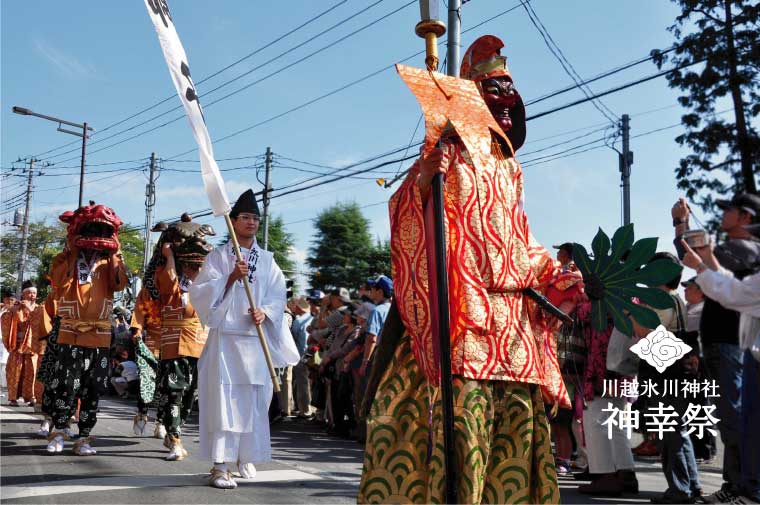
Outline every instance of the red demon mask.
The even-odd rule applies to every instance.
[[[486,104],[497,122],[509,139],[514,149],[518,149],[524,144],[526,135],[526,115],[523,100],[515,88],[511,74],[506,64],[506,57],[501,55],[501,50],[505,44],[498,38],[491,35],[486,35],[475,40],[465,53],[460,69],[460,77],[475,81],[479,88]]]

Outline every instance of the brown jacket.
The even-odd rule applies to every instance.
[[[95,262],[91,272],[92,283],[79,285],[76,268],[79,251],[68,248],[54,258],[50,274],[53,300],[52,309],[61,319],[58,343],[90,348],[109,347],[111,340],[111,322],[110,318],[113,308],[113,293],[124,289],[127,283],[126,269],[122,260],[117,266],[113,266],[113,257],[100,252],[99,257]]]
[[[200,357],[202,350],[207,338],[208,332],[203,326],[195,310],[189,300],[189,294],[180,292],[179,280],[174,272],[169,272],[163,267],[157,267],[155,277],[160,296],[161,310],[161,324],[159,340],[160,344],[160,356],[162,360],[184,357]],[[183,305],[183,293],[185,301]]]

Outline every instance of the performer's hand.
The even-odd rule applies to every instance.
[[[690,214],[688,205],[684,197],[680,197],[678,201],[674,204],[671,210],[671,215],[673,219],[681,219],[687,222]]]
[[[241,261],[236,263],[235,267],[230,274],[229,278],[232,283],[248,275],[249,271],[247,263],[245,261]]]
[[[260,309],[249,309],[249,314],[250,312],[254,324],[259,325],[263,323],[266,317],[266,314]]]
[[[166,258],[168,259],[173,256],[173,252],[171,247],[171,243],[166,242],[168,243],[163,244],[161,251],[162,255]]]
[[[20,304],[20,308],[26,313],[31,312],[31,303],[27,300],[21,300]]]
[[[435,148],[424,158],[421,157],[419,161],[420,173],[418,181],[419,188],[422,194],[426,195],[432,183],[433,177],[438,174],[446,174],[450,163],[449,154],[440,148]]]
[[[424,158],[421,157],[419,161],[420,171],[420,177],[432,180],[433,176],[439,174],[445,174],[448,169],[450,161],[448,152],[447,152],[440,148],[435,148]]]

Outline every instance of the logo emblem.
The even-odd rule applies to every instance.
[[[661,373],[693,349],[687,344],[666,329],[663,325],[659,325],[656,329],[631,347],[629,349]]]

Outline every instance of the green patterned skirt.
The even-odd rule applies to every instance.
[[[559,503],[559,490],[550,445],[549,427],[539,387],[525,383],[463,379],[457,376],[453,379],[456,449],[459,503]],[[367,422],[367,439],[362,478],[358,498],[359,503],[444,503],[443,433],[441,427],[441,404],[437,388],[430,388],[411,351],[409,336],[405,336],[399,343],[392,362],[384,374],[373,403]],[[432,420],[430,409],[433,403]]]

